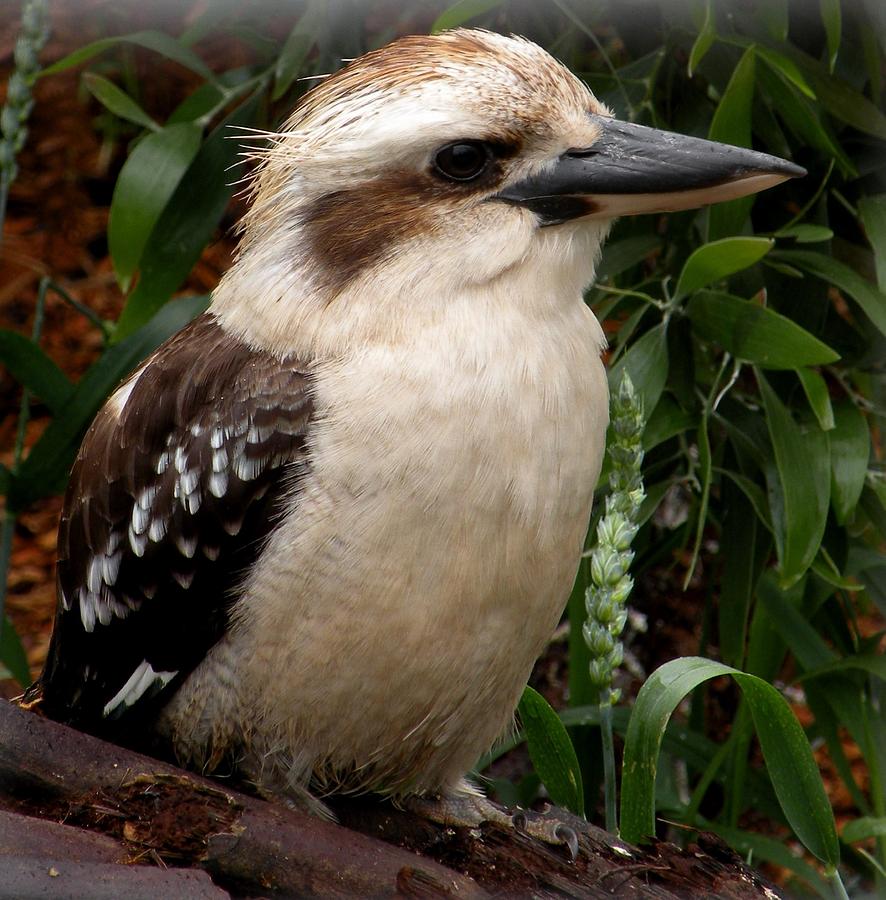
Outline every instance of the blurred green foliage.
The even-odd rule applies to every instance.
[[[390,6],[312,0],[275,7],[293,26],[282,42],[262,33],[268,7],[217,2],[205,5],[182,36],[146,31],[92,43],[43,73],[85,64],[83,86],[132,139],[110,207],[109,246],[126,305],[118,323],[103,323],[105,352],[79,383],[72,386],[32,340],[0,332],[0,358],[55,418],[17,467],[0,471],[9,517],[41,497],[61,490],[83,430],[120,377],[207,302],[205,297],[167,305],[217,229],[232,193],[230,168],[238,151],[229,126],[272,128],[316,75],[417,25],[436,30],[464,23],[528,36],[567,63],[617,115],[632,121],[760,149],[801,163],[810,174],[770,192],[700,211],[625,219],[615,225],[588,301],[610,332],[612,383],[628,372],[647,409],[644,475],[648,497],[642,509],[633,575],[658,572],[675,592],[685,586],[704,626],[698,652],[771,684],[793,680],[792,696],[808,706],[807,738],[825,747],[859,814],[840,835],[843,863],[852,878],[886,878],[886,717],[882,639],[859,624],[886,610],[886,479],[880,442],[886,411],[886,132],[884,97],[886,7],[877,0],[742,0],[556,0],[526,4],[484,0]],[[717,831],[741,851],[788,866],[820,893],[829,889],[810,865],[787,851],[785,842],[798,824],[775,799],[791,789],[789,768],[757,765],[751,747],[756,706],[737,698],[726,743],[715,745],[705,727],[705,679],[697,679],[688,723],[672,722],[664,731],[657,786],[658,812],[672,820]],[[581,632],[589,573],[584,561],[570,603],[570,705],[560,716],[571,731],[581,772],[569,772],[569,790],[583,783],[587,811],[599,808],[595,698]],[[165,56],[197,74],[202,84],[161,122],[143,110],[124,51]],[[199,54],[200,38],[215,32],[250,42],[256,62],[227,71],[211,72]],[[6,628],[0,641],[0,661],[21,677],[21,651]],[[778,839],[753,834],[742,826],[762,813],[780,827]],[[859,781],[842,745],[848,735],[865,760],[867,778]],[[616,730],[627,730],[627,710],[613,710]],[[525,781],[521,800],[531,799],[539,780]]]

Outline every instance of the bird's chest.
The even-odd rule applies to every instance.
[[[554,570],[564,569],[570,579],[587,518],[598,471],[607,406],[605,381],[594,340],[574,353],[575,335],[553,334],[543,341],[529,333],[516,343],[505,334],[483,342],[475,335],[469,347],[431,336],[419,346],[370,348],[354,359],[317,373],[318,420],[312,452],[317,505],[334,512],[346,543],[362,542],[362,558],[387,559],[378,577],[407,580],[411,589],[422,593],[444,571],[475,597],[535,595]]]

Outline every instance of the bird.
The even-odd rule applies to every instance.
[[[153,353],[111,395],[89,428],[72,469],[59,526],[56,619],[44,671],[29,693],[50,717],[101,736],[163,748],[182,764],[206,773],[235,771],[261,791],[323,816],[330,795],[366,791],[481,820],[491,806],[465,773],[509,729],[529,672],[559,623],[582,553],[605,443],[609,408],[603,330],[583,298],[615,217],[687,209],[744,196],[804,174],[800,167],[773,156],[621,121],[566,67],[526,38],[462,28],[431,35],[408,35],[352,61],[307,92],[258,155],[236,260],[220,280],[207,310]]]

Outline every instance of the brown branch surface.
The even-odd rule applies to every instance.
[[[772,889],[723,845],[706,843],[706,853],[694,846],[685,852],[663,841],[644,848],[629,847],[601,830],[570,818],[581,834],[580,856],[572,862],[566,849],[544,845],[519,833],[489,825],[477,830],[442,828],[383,802],[366,799],[335,801],[341,824],[322,821],[73,730],[0,701],[0,881],[0,898],[57,897],[195,898],[292,896],[337,897],[537,897],[746,898],[773,897]]]

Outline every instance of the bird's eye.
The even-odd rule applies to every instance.
[[[445,177],[454,181],[465,182],[474,180],[485,171],[491,159],[492,155],[487,145],[481,142],[458,141],[445,146],[438,151],[434,158],[434,165],[437,171]]]

